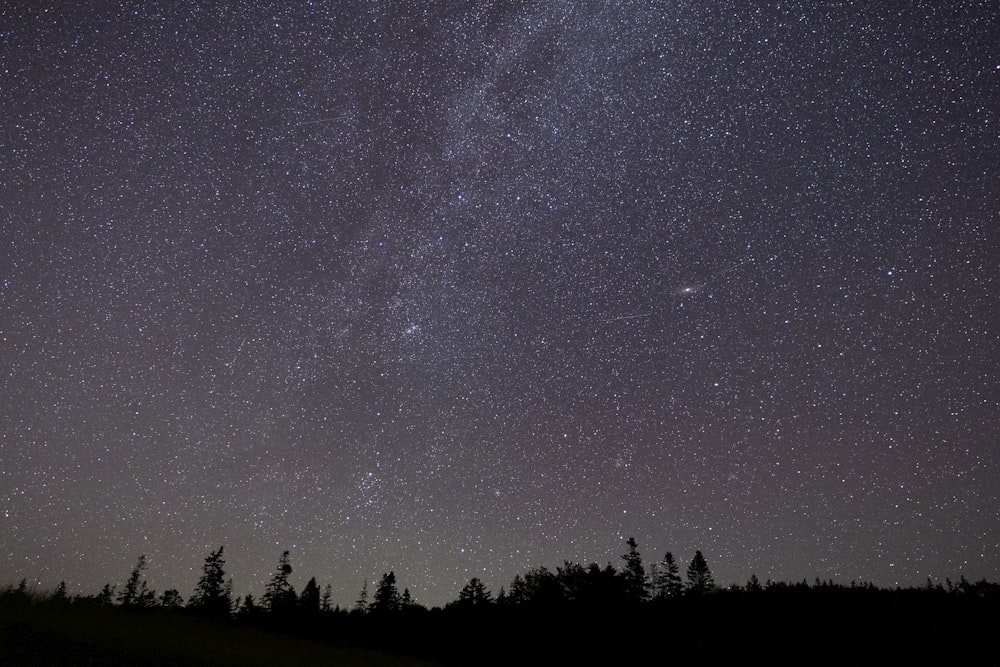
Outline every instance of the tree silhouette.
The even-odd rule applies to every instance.
[[[457,603],[463,606],[483,606],[492,603],[492,596],[483,583],[479,578],[474,577],[460,591]]]
[[[505,599],[509,604],[521,604],[527,601],[527,592],[524,580],[520,574],[516,574],[511,584],[510,589]]]
[[[167,589],[161,595],[159,601],[159,605],[164,608],[172,609],[179,608],[183,605],[183,600],[177,589]]]
[[[661,562],[655,565],[653,580],[653,586],[656,599],[677,598],[683,591],[683,583],[679,574],[679,568],[672,553],[668,551]]]
[[[562,587],[564,597],[568,604],[578,604],[587,601],[590,591],[590,580],[586,569],[578,563],[564,561],[562,566],[556,568],[556,575]]]
[[[287,579],[292,572],[292,567],[289,562],[289,551],[285,550],[280,557],[278,566],[266,588],[262,601],[264,606],[273,612],[282,612],[287,611],[295,606],[297,600],[295,590]]]
[[[760,593],[763,589],[756,575],[757,574],[752,573],[746,585],[746,591],[752,593]]]
[[[368,597],[368,580],[365,578],[357,600],[355,603],[354,610],[363,613],[368,611],[369,604]]]
[[[53,601],[64,601],[68,599],[67,592],[67,588],[64,580],[60,582],[52,596]]]
[[[299,605],[302,610],[307,613],[317,613],[320,611],[321,597],[320,590],[314,576],[312,577],[305,586],[299,596]]]
[[[695,594],[705,593],[714,590],[715,586],[714,580],[707,562],[699,549],[692,560],[687,570],[687,578],[688,582],[687,586],[688,592]]]
[[[203,569],[194,593],[189,601],[188,606],[213,615],[228,615],[232,604],[231,593],[231,584],[227,584],[224,571],[223,546],[205,558]]]
[[[239,606],[238,613],[245,616],[252,616],[257,614],[261,611],[261,607],[257,603],[253,595],[248,593],[243,599],[242,604]]]
[[[105,584],[100,592],[97,596],[97,602],[103,605],[113,605],[114,601],[114,593],[116,588],[117,587],[109,583],[105,583]]]
[[[398,611],[400,608],[401,599],[396,586],[396,579],[393,571],[383,575],[373,597],[373,601],[371,607],[372,611],[378,613],[388,613]]]
[[[628,552],[621,557],[625,562],[625,566],[621,573],[625,586],[626,595],[631,600],[637,602],[644,600],[649,596],[646,584],[646,575],[637,543],[633,536],[627,540]]]
[[[324,588],[320,600],[320,611],[325,612],[331,612],[333,608],[332,600],[333,596],[332,589],[332,585],[328,583]]]
[[[542,606],[549,607],[560,606],[564,600],[562,586],[554,573],[544,566],[539,566],[526,572],[523,581],[523,590],[521,596],[523,601]],[[517,578],[512,585],[512,591],[517,583]]]
[[[118,601],[121,606],[134,606],[141,607],[152,606],[155,601],[155,592],[148,587],[144,574],[149,562],[145,555],[140,555],[137,562],[130,575],[125,586],[118,596]]]

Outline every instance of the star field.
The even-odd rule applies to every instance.
[[[1000,18],[993,3],[971,1],[893,6],[791,2],[754,10],[732,2],[490,3],[297,2],[293,3],[109,2],[0,9],[0,498],[0,573],[86,593],[125,578],[139,553],[150,556],[149,584],[190,594],[204,556],[223,543],[237,593],[260,593],[282,549],[290,549],[296,587],[314,575],[349,606],[363,583],[391,569],[419,602],[442,605],[475,575],[495,590],[532,565],[617,561],[630,534],[650,561],[671,549],[683,563],[701,548],[719,581],[828,579],[920,584],[928,576],[1000,579],[1000,275],[997,213],[1000,166]]]

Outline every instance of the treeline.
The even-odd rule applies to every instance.
[[[384,573],[370,591],[365,581],[355,602],[345,609],[333,603],[332,585],[320,586],[314,576],[298,592],[289,580],[293,570],[288,550],[282,553],[262,594],[234,597],[232,579],[226,575],[223,546],[206,556],[194,592],[185,600],[176,588],[155,592],[146,582],[147,559],[141,555],[126,580],[118,585],[106,584],[97,595],[69,596],[63,582],[51,594],[34,592],[25,582],[0,590],[2,605],[43,605],[143,612],[153,623],[172,615],[215,619],[218,623],[290,633],[328,643],[369,647],[444,661],[468,664],[573,660],[585,664],[626,653],[644,654],[649,647],[640,637],[660,633],[668,628],[685,642],[672,648],[677,655],[706,650],[736,650],[733,644],[718,645],[718,632],[731,641],[756,641],[777,631],[789,646],[811,641],[820,633],[847,632],[858,646],[876,646],[885,633],[916,640],[924,631],[971,637],[1000,623],[1000,585],[986,581],[928,582],[920,588],[882,589],[869,583],[799,582],[761,582],[752,573],[745,584],[719,587],[704,555],[698,550],[683,571],[671,552],[647,565],[634,539],[629,538],[619,564],[583,564],[567,561],[553,569],[544,566],[531,568],[494,594],[479,578],[472,578],[447,605],[430,609],[413,599],[407,587],[399,588],[394,571]]]
[[[752,573],[744,585],[717,586],[708,561],[698,549],[682,576],[678,562],[670,551],[647,567],[634,538],[629,538],[618,569],[610,562],[603,566],[566,561],[553,570],[541,565],[517,576],[494,595],[477,576],[471,579],[444,608],[516,607],[520,606],[604,608],[613,609],[645,603],[655,604],[711,594],[753,594],[789,590],[878,589],[872,584],[851,582],[848,586],[818,579],[796,583],[761,581]],[[75,600],[129,608],[185,609],[221,617],[324,613],[385,614],[427,608],[413,600],[408,588],[399,589],[394,571],[384,573],[371,593],[365,580],[355,603],[345,610],[333,603],[332,584],[321,588],[313,576],[298,593],[289,580],[293,571],[288,550],[282,553],[268,584],[259,598],[251,594],[236,598],[232,580],[225,572],[224,546],[205,557],[196,587],[186,602],[179,590],[171,588],[158,594],[146,581],[147,557],[141,554],[126,581],[119,586],[108,582],[97,595],[74,596]],[[956,582],[935,583],[928,577],[924,591],[986,597],[1000,595],[1000,585],[983,580],[972,583],[963,576]],[[50,595],[38,594],[24,581],[0,590],[0,596],[71,601],[64,581]]]

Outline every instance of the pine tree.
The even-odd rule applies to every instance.
[[[657,564],[654,576],[654,588],[656,599],[676,598],[683,592],[683,583],[679,574],[679,568],[672,553],[668,551],[661,562]]]
[[[763,589],[756,575],[752,572],[751,576],[746,585],[746,591],[750,593],[760,593]]]
[[[706,560],[699,549],[698,549],[687,570],[688,588],[689,593],[697,594],[706,593],[712,591],[715,587],[714,580]]]
[[[460,592],[457,603],[464,606],[483,606],[492,603],[492,596],[483,583],[479,578],[474,577],[463,588]]]
[[[249,616],[255,615],[260,611],[260,607],[258,606],[254,597],[252,594],[247,594],[243,599],[242,604],[239,608],[238,613],[242,615]]]
[[[133,569],[124,588],[118,596],[118,601],[121,606],[151,606],[155,600],[155,591],[150,590],[144,577],[144,573],[148,565],[146,555],[140,555],[136,565]]]
[[[226,582],[224,569],[225,561],[222,556],[224,547],[220,546],[218,550],[210,553],[203,565],[203,571],[194,593],[189,601],[188,606],[213,615],[229,615],[232,601],[231,594],[231,585]]]
[[[284,612],[294,607],[297,600],[295,590],[287,579],[292,572],[292,567],[289,562],[289,551],[285,550],[280,557],[278,566],[266,588],[262,601],[264,606],[272,612]]]
[[[177,589],[168,589],[161,594],[159,601],[159,606],[165,608],[172,609],[181,607],[183,604],[183,600]]]
[[[396,585],[396,579],[393,571],[383,575],[373,597],[372,610],[377,613],[388,613],[398,611],[400,607],[400,597]]]
[[[625,567],[621,573],[625,586],[626,595],[631,600],[638,602],[648,598],[648,594],[645,571],[635,538],[631,537],[627,540],[628,552],[621,557],[625,562]]]
[[[314,576],[312,577],[303,589],[299,597],[299,605],[302,610],[307,613],[318,613],[320,610],[321,596],[319,588]]]
[[[408,588],[404,588],[401,598],[401,606],[404,610],[413,607],[414,603]]]
[[[68,599],[67,593],[67,589],[65,581],[60,581],[60,582],[52,596],[53,601],[64,601]]]
[[[511,584],[510,589],[507,595],[507,599],[510,604],[521,604],[527,601],[527,587],[523,579],[520,574],[516,574]]]
[[[360,612],[365,613],[369,610],[368,593],[368,581],[365,579],[357,600],[355,604],[354,610]]]
[[[331,612],[333,609],[332,600],[333,594],[332,589],[332,585],[328,583],[324,588],[320,600],[320,610],[323,612]]]
[[[109,583],[106,583],[97,597],[98,603],[109,606],[113,605],[116,587]]]

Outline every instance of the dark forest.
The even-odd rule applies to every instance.
[[[414,600],[392,571],[363,586],[350,609],[333,604],[331,590],[312,577],[298,592],[289,580],[293,570],[289,551],[282,552],[269,582],[260,595],[234,596],[232,579],[227,576],[223,546],[205,557],[197,584],[187,600],[176,588],[157,592],[145,581],[146,556],[140,556],[127,579],[89,595],[69,595],[63,582],[53,591],[36,591],[25,581],[0,589],[0,665],[235,664],[399,664],[610,664],[631,661],[669,662],[678,658],[712,662],[757,656],[780,663],[831,663],[845,660],[931,663],[959,658],[995,665],[990,643],[1000,625],[1000,585],[987,581],[947,580],[909,588],[882,588],[866,582],[762,582],[753,574],[745,584],[719,586],[700,550],[684,570],[670,552],[654,562],[645,562],[634,539],[630,538],[619,563],[585,565],[568,561],[552,569],[542,566],[528,570],[493,594],[479,578],[472,578],[446,606],[429,608]]]

